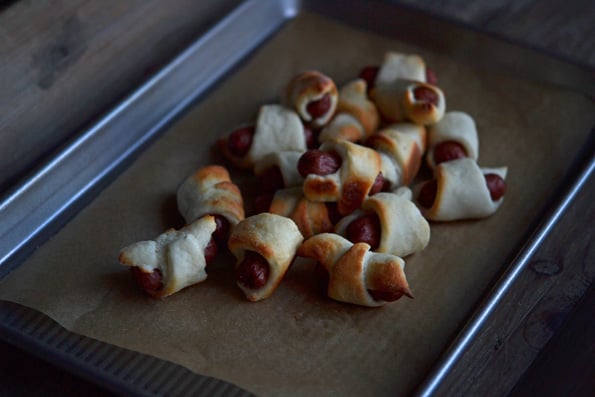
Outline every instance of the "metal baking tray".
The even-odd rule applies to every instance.
[[[8,274],[88,203],[191,105],[206,95],[211,87],[233,71],[235,65],[254,51],[288,21],[305,11],[316,13],[457,57],[496,70],[506,70],[521,78],[561,86],[595,98],[595,81],[592,70],[445,19],[412,8],[381,1],[344,1],[250,0],[243,3],[89,129],[80,134],[22,184],[3,194],[0,200],[0,277]],[[226,382],[196,374],[178,365],[117,347],[69,332],[43,314],[13,303],[0,302],[0,337],[116,393],[138,395],[251,395],[245,391]],[[547,214],[488,295],[417,390],[418,395],[429,395],[439,392],[442,384],[452,373],[460,358],[486,326],[491,314],[547,234],[562,216],[576,195],[595,171],[594,143],[592,137],[577,158],[569,178],[547,210]],[[96,159],[91,166],[84,160],[90,156]]]

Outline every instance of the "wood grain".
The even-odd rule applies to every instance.
[[[0,193],[8,187],[34,164],[38,162],[91,121],[105,112],[119,100],[145,80],[238,3],[238,0],[210,1],[174,0],[166,2],[155,0],[111,0],[103,1],[73,0],[51,2],[19,1],[8,5],[0,14],[0,132]]]
[[[592,176],[560,222],[556,225],[511,287],[493,316],[488,320],[490,325],[482,332],[462,358],[460,362],[441,390],[446,395],[508,395],[539,354],[566,322],[578,303],[591,287],[595,274],[595,232],[589,222],[584,219],[595,219],[595,176]],[[557,362],[551,364],[562,367],[567,363]]]
[[[426,10],[456,21],[461,22],[519,43],[548,52],[594,69],[595,62],[595,2],[588,0],[483,0],[400,0],[397,2]]]
[[[45,2],[20,0],[0,2],[0,141],[0,192],[4,191],[37,162],[92,120],[102,114],[177,53],[239,1],[145,0],[108,0],[100,2],[77,0]],[[595,272],[595,239],[591,220],[595,218],[595,182],[592,178],[573,206],[547,239],[491,321],[491,327],[482,334],[458,367],[456,380],[449,384],[448,395],[586,395],[595,389],[593,355],[593,279]],[[427,0],[401,0],[400,2],[435,13],[560,56],[593,69],[595,65],[595,2],[587,0]],[[1,342],[0,394],[9,396],[24,395],[104,395],[95,387]]]

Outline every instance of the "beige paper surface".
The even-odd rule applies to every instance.
[[[263,396],[295,395],[392,396],[409,392],[421,381],[483,295],[510,261],[568,167],[595,120],[592,102],[574,93],[528,83],[459,63],[454,59],[305,13],[289,24],[165,134],[91,204],[21,266],[0,282],[0,298],[39,309],[72,331],[181,364],[198,373],[219,377]],[[132,242],[153,238],[169,227],[180,227],[182,223],[175,206],[175,187],[197,167],[216,162],[228,165],[213,147],[214,140],[243,122],[251,120],[260,104],[276,102],[285,84],[295,73],[315,68],[333,77],[339,86],[355,77],[363,66],[379,63],[386,50],[420,53],[437,74],[446,97],[447,110],[464,110],[476,119],[480,142],[479,164],[486,167],[508,165],[508,193],[498,213],[486,220],[432,225],[430,244],[425,251],[406,259],[406,272],[415,300],[403,299],[380,308],[370,309],[334,302],[319,294],[312,277],[313,264],[298,260],[273,296],[259,303],[247,302],[233,280],[233,262],[230,254],[224,254],[209,268],[207,281],[158,302],[138,291],[127,270],[116,261],[120,248]],[[244,187],[249,201],[251,176],[232,170],[234,180]]]

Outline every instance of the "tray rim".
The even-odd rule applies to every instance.
[[[52,174],[53,170],[80,148],[87,145],[106,128],[113,128],[111,123],[128,110],[135,102],[155,89],[167,78],[176,72],[189,58],[194,51],[204,50],[203,46],[238,20],[240,14],[246,19],[246,12],[262,11],[262,6],[276,15],[275,25],[258,34],[257,42],[249,45],[232,61],[200,85],[164,115],[160,115],[158,119],[131,149],[120,155],[118,164],[105,170],[73,198],[69,199],[58,208],[60,218],[73,216],[97,193],[105,186],[105,180],[110,179],[154,139],[186,109],[220,79],[225,77],[239,60],[253,53],[258,46],[277,31],[286,22],[297,16],[303,11],[313,11],[323,15],[333,17],[333,5],[338,5],[339,1],[332,0],[322,3],[313,1],[285,0],[248,0],[243,2],[226,17],[148,81],[88,130],[75,140],[37,173],[0,202],[0,215],[24,195],[39,193],[36,184]],[[436,393],[466,349],[478,334],[506,291],[510,288],[517,276],[552,228],[564,214],[574,198],[595,172],[595,155],[586,153],[579,160],[578,171],[571,183],[567,183],[561,198],[548,207],[546,220],[539,224],[515,258],[477,308],[474,313],[415,393],[424,396]],[[575,64],[556,55],[544,52],[533,55],[547,58],[557,65],[564,65],[567,69],[579,75],[578,81],[586,81],[591,84],[577,86],[577,80],[563,82],[563,86],[580,91],[591,98],[595,97],[595,83],[588,79],[589,70],[582,65]],[[464,30],[474,30],[477,34],[492,36],[496,42],[503,39],[492,33],[482,31],[453,20],[413,7],[374,0],[370,2],[376,7],[395,8],[425,14],[433,18],[443,19],[445,23],[457,25]],[[27,255],[12,252],[0,257],[0,278],[8,261],[22,262]],[[509,40],[505,44],[517,47],[524,51],[535,51],[536,49]],[[52,227],[46,220],[34,232],[47,234]],[[10,342],[6,335],[6,325],[3,321],[0,325],[0,337]],[[63,365],[72,371],[76,360]],[[365,3],[358,0],[349,0],[350,5]],[[557,77],[549,83],[556,84],[561,83]],[[20,342],[21,349],[28,342]],[[40,349],[47,355],[49,350]],[[547,79],[547,74],[538,76]],[[593,148],[592,141],[587,147]]]

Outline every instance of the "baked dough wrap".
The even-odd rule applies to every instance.
[[[295,151],[302,152],[306,150],[306,140],[304,132],[304,127],[297,113],[290,109],[278,104],[268,104],[260,107],[258,113],[254,129],[251,146],[246,154],[241,157],[237,156],[230,151],[228,146],[229,134],[218,141],[218,146],[227,158],[235,165],[240,168],[247,169],[252,168],[254,164],[268,154],[281,151]]]
[[[503,202],[504,196],[494,202],[491,198],[489,190],[486,183],[485,174],[495,174],[506,180],[507,167],[491,168],[481,168],[473,159],[463,158],[439,164],[434,171],[434,177],[437,183],[436,197],[431,208],[420,207],[422,214],[428,219],[434,221],[448,221],[485,218],[493,214]],[[414,197],[417,197],[427,181],[419,184],[414,188]]]
[[[426,162],[430,168],[435,168],[434,150],[437,145],[443,142],[452,141],[461,145],[466,151],[467,157],[477,161],[479,152],[479,145],[477,129],[474,120],[469,114],[458,111],[446,112],[440,121],[428,127],[428,148],[426,158]]]
[[[229,173],[224,167],[216,165],[209,165],[198,169],[184,180],[178,188],[176,196],[178,209],[181,214],[187,223],[191,223],[196,219],[206,214],[223,216],[228,221],[230,225],[235,225],[245,217],[243,198],[239,187],[231,181]]]
[[[426,146],[426,138],[427,134],[424,126],[406,122],[389,125],[371,136],[365,143],[380,153],[383,158],[385,163],[390,164],[395,169],[394,173],[386,173],[385,178],[390,181],[393,187],[404,185],[409,185],[413,180],[419,171]],[[389,169],[388,164],[382,169]],[[388,175],[393,175],[391,179]]]
[[[202,282],[207,278],[205,254],[205,249],[209,243],[216,228],[215,218],[207,214],[179,230],[170,229],[161,234],[154,240],[136,242],[123,248],[119,255],[119,262],[125,266],[138,267],[143,273],[152,273],[156,268],[160,271],[162,279],[162,288],[156,291],[145,291],[157,298],[163,298],[173,294],[189,286]]]
[[[291,219],[295,222],[304,238],[308,238],[316,234],[332,231],[334,225],[330,219],[329,212],[325,203],[310,201],[305,197],[301,186],[280,190],[276,192],[270,205],[269,212],[275,214],[287,217]]]
[[[332,118],[336,110],[338,102],[338,90],[333,80],[329,77],[318,71],[306,71],[295,76],[291,79],[286,89],[286,100],[290,107],[294,109],[304,121],[309,123],[314,127],[321,127],[327,124]],[[318,118],[313,118],[308,111],[307,108],[310,103],[320,100],[328,94],[330,105],[328,111]]]
[[[381,192],[367,198],[363,203],[361,209],[355,211],[351,214],[341,219],[335,226],[334,232],[346,237],[346,231],[349,224],[363,215],[371,212],[376,214],[380,222],[380,243],[375,252],[381,252],[403,257],[421,251],[428,245],[430,238],[430,228],[429,224],[415,204],[404,195],[385,192]]]
[[[374,82],[374,86],[378,86],[390,84],[397,80],[403,79],[422,82],[426,82],[426,68],[424,60],[419,55],[413,54],[406,54],[394,52],[387,52],[384,56],[382,64],[380,66]]]
[[[329,124],[324,127],[320,133],[318,139],[320,143],[333,139],[345,139],[354,142],[363,140],[378,129],[380,121],[380,117],[375,104],[369,100],[367,93],[367,85],[364,79],[357,79],[348,83],[339,90],[339,100],[336,114]]]
[[[258,301],[267,298],[274,292],[287,271],[295,256],[297,249],[304,240],[295,222],[290,219],[279,215],[268,213],[261,213],[246,218],[233,228],[228,241],[228,247],[236,259],[236,267],[242,262],[247,251],[256,252],[266,260],[269,266],[269,274],[264,287],[257,289],[251,289],[238,282],[237,284],[249,301]]]
[[[380,155],[373,149],[344,140],[334,140],[323,143],[320,147],[321,151],[337,153],[341,159],[341,167],[335,172],[328,175],[322,175],[310,174],[306,176],[303,186],[304,195],[310,200],[315,201],[337,202],[337,207],[340,214],[347,215],[359,207],[371,189],[378,174],[382,171]]]
[[[354,142],[362,140],[366,135],[364,128],[358,119],[348,113],[340,112],[335,115],[332,121],[321,130],[318,136],[318,142],[322,143],[333,140],[342,139]]]
[[[297,163],[303,152],[293,151],[282,151],[271,153],[265,156],[254,165],[254,172],[256,176],[262,175],[265,171],[271,167],[276,166],[279,170],[283,179],[284,187],[289,188],[287,187],[299,186],[303,183],[304,179],[299,173],[297,167]]]
[[[376,86],[371,90],[370,95],[377,107],[382,117],[389,122],[393,122],[412,121],[417,124],[424,125],[428,125],[436,123],[443,117],[446,107],[444,94],[440,88],[431,84],[408,80],[400,79],[388,84]],[[414,92],[417,89],[429,90],[436,99],[436,104],[424,99],[416,99]]]
[[[383,253],[371,252],[369,244],[363,243],[353,244],[343,237],[333,233],[322,233],[305,240],[298,250],[298,256],[316,259],[327,271],[329,276],[327,292],[328,296],[337,301],[372,307],[383,306],[387,301],[373,298],[370,291],[380,291],[392,294],[398,299],[401,295],[412,296],[404,271],[404,260],[397,256]]]

